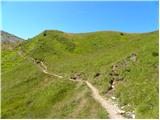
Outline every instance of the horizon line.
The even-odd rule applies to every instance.
[[[0,29],[0,36],[2,32],[2,31],[15,36],[20,38],[24,40],[30,39],[44,32],[45,31],[57,31],[65,33],[74,34],[84,34],[88,33],[103,32],[116,32],[120,33],[123,32],[121,33],[132,34],[143,34],[147,33],[158,32],[159,30],[159,29],[151,31],[145,32],[128,32],[116,30],[99,30],[95,31],[81,32],[67,32],[62,30],[54,29],[49,29],[43,30],[37,34],[32,37],[30,37],[24,38],[17,35],[13,33],[11,33],[2,29]]]

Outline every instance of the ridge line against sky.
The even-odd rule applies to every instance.
[[[54,29],[66,32],[72,33],[76,33],[100,31],[118,31],[136,33],[149,32],[153,31],[158,30],[158,8],[159,6],[158,1],[124,1],[115,1],[109,2],[105,1],[97,2],[99,1],[93,2],[86,1],[84,2],[54,2],[56,1],[51,2],[47,1],[47,2],[43,1],[39,2],[34,1],[30,2],[17,2],[11,1],[13,2],[5,1],[3,0],[2,5],[2,30],[17,35],[17,36],[25,39],[33,37],[43,31],[47,29]]]

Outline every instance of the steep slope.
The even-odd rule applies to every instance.
[[[18,55],[14,58],[21,57],[19,64],[10,68],[10,70],[4,69],[4,74],[2,74],[2,117],[5,118],[107,118],[107,114],[104,108],[92,98],[90,89],[83,84],[78,84],[68,80],[69,78],[87,80],[99,90],[101,95],[107,99],[114,98],[114,102],[119,104],[125,112],[123,115],[129,118],[135,114],[136,118],[158,118],[158,61],[158,32],[145,33],[141,34],[132,34],[108,31],[97,32],[78,34],[65,33],[60,31],[51,30],[47,30],[29,40],[24,42],[15,49],[13,51]],[[52,73],[64,76],[64,79],[55,78],[42,73],[37,66],[41,60]],[[5,66],[5,57],[2,61]],[[29,57],[33,58],[35,61],[30,60]],[[23,57],[19,56],[23,53]],[[134,61],[134,55],[136,56]],[[112,66],[118,66],[115,68]]]

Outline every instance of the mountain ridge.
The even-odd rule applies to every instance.
[[[9,33],[2,30],[0,31],[1,35],[1,41],[4,42],[11,42],[22,41],[23,39],[14,35]]]

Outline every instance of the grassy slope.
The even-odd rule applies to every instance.
[[[1,31],[1,53],[2,61],[3,61],[1,65],[3,66],[1,66],[2,68],[2,73],[5,72],[12,70],[12,67],[13,69],[15,65],[16,67],[21,60],[22,62],[22,58],[17,54],[18,49],[19,50],[18,46],[23,42],[23,39],[17,37],[13,35],[3,31]]]
[[[120,105],[126,106],[130,103],[130,107],[125,108],[129,110],[135,110],[137,118],[158,118],[158,56],[156,55],[158,52],[158,32],[139,34],[126,34],[122,35],[118,32],[99,32],[79,34],[70,34],[57,31],[45,31],[31,40],[25,42],[17,49],[21,49],[31,56],[41,60],[48,66],[49,71],[65,76],[69,78],[73,74],[83,72],[83,77],[93,83],[100,91],[102,95],[105,95],[108,87],[109,76],[108,75],[111,70],[111,65],[119,61],[121,61],[132,53],[136,53],[138,57],[136,62],[131,64],[127,67],[131,71],[126,73],[126,68],[123,68],[119,70],[122,76],[125,76],[123,81],[116,86],[116,90],[113,94],[118,98]],[[91,98],[90,90],[82,84],[73,83],[67,79],[61,80],[42,74],[32,63],[25,59],[17,62],[18,66],[9,66],[11,68],[8,72],[8,67],[2,76],[2,117],[5,118],[106,118],[106,114],[103,108]],[[2,56],[6,56],[2,62],[3,65],[7,64],[6,59],[8,58],[8,54],[2,52]],[[99,78],[94,78],[95,73],[100,73]],[[14,54],[13,57],[18,58]],[[6,67],[2,68],[5,70]]]
[[[103,109],[101,108],[99,104],[94,101],[91,97],[91,94],[89,90],[83,85],[76,84],[73,82],[63,79],[63,80],[48,76],[39,71],[39,69],[30,62],[28,60],[24,60],[18,67],[2,75],[2,118],[69,118],[105,118],[108,116],[107,115]],[[95,111],[95,109],[97,110],[99,111]],[[81,106],[80,108],[78,107]]]

